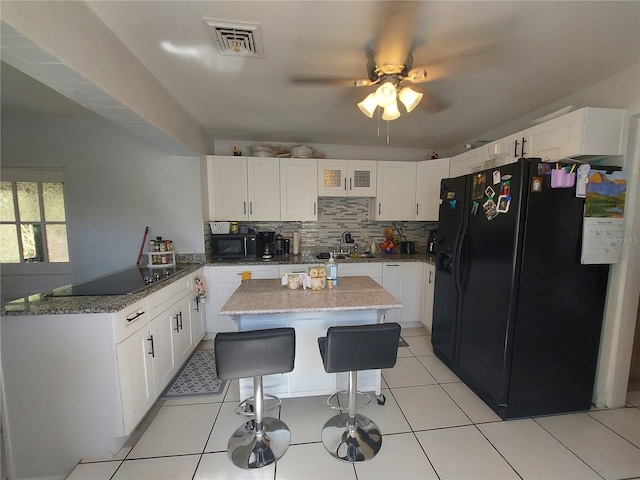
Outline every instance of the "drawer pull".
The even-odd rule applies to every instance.
[[[140,310],[134,314],[135,315],[126,318],[127,322],[131,322],[135,320],[146,313],[145,312],[144,310]]]

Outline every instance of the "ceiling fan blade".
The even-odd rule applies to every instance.
[[[438,113],[448,108],[452,104],[448,101],[443,99],[428,91],[423,91],[423,98],[418,107],[427,111],[432,114]]]
[[[380,24],[374,49],[374,57],[377,65],[381,66],[386,64],[403,65],[407,59],[407,55],[413,52],[415,23],[419,13],[421,2],[409,1],[381,2],[379,16]]]
[[[333,86],[368,86],[374,84],[368,79],[339,78],[337,77],[295,77],[291,79],[291,83],[300,85]]]
[[[473,73],[490,68],[502,58],[500,54],[497,50],[504,45],[498,43],[488,43],[471,47],[463,48],[431,61],[427,64],[414,67],[408,73],[406,81],[413,83],[419,83],[430,82],[455,75]]]

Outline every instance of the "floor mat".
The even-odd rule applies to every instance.
[[[215,361],[214,350],[196,350],[192,355],[180,372],[176,375],[160,398],[163,399],[171,399],[198,396],[217,395],[221,394],[224,390],[226,382],[217,378]]]

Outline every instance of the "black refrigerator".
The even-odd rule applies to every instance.
[[[438,232],[432,338],[434,353],[451,369],[503,419],[586,410],[591,406],[608,277],[608,265],[582,265],[580,261],[584,199],[575,197],[575,188],[551,188],[550,169],[556,166],[533,159],[521,159],[515,163],[459,177],[442,180]]]

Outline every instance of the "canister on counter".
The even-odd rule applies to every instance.
[[[238,234],[239,232],[239,227],[238,222],[231,222],[230,227],[230,233],[233,234]]]

